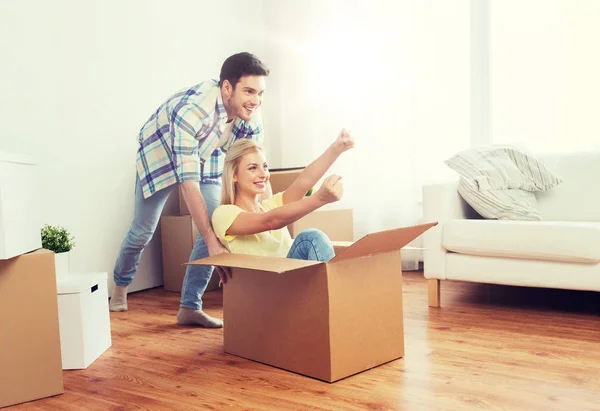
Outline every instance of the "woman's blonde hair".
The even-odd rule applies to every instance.
[[[222,176],[222,183],[221,204],[234,204],[236,197],[236,190],[234,180],[234,175],[237,171],[242,157],[246,154],[262,150],[260,146],[252,140],[243,138],[233,143],[228,150],[224,160],[224,168]]]

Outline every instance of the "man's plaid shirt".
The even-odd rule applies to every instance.
[[[262,146],[264,137],[260,111],[255,113],[251,121],[247,122],[236,117],[230,130],[226,128],[227,117],[217,80],[209,80],[177,93],[164,102],[145,124],[140,131],[136,165],[137,171],[143,190],[144,198],[148,198],[157,191],[188,180],[219,183],[223,170],[225,154],[234,141],[243,138],[250,138]]]

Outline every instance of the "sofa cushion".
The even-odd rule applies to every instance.
[[[569,262],[592,263],[600,262],[600,223],[571,222],[529,221],[512,221],[472,220],[454,219],[445,223],[443,227],[442,246],[448,251],[470,255],[515,258],[525,258]]]
[[[510,189],[480,190],[476,179],[468,179],[460,176],[457,190],[461,197],[480,215],[486,219],[509,220],[538,221],[542,219],[541,215],[537,210],[537,204],[535,195],[532,192],[519,189]]]
[[[489,145],[463,150],[446,161],[447,165],[461,176],[458,189],[460,195],[482,216],[489,219],[526,220],[540,220],[541,216],[537,210],[535,197],[533,193],[552,189],[563,181],[553,173],[542,163],[523,149],[511,146]]]

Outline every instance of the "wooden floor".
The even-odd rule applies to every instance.
[[[174,324],[179,295],[156,289],[132,294],[129,298],[130,312],[111,313],[113,346],[86,370],[64,372],[65,394],[7,409],[58,410],[101,410],[150,409],[155,410],[236,409],[421,410],[600,410],[600,293],[522,288],[452,282],[442,282],[442,308],[427,308],[427,283],[420,273],[404,273],[406,357],[335,383],[329,384],[225,354],[222,345],[222,330],[182,327]],[[205,299],[205,307],[210,314],[221,317],[221,292],[209,292]]]

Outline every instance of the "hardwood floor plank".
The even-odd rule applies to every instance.
[[[180,295],[157,289],[135,293],[129,296],[129,312],[111,314],[113,346],[87,369],[64,372],[65,394],[12,407],[6,410],[190,410],[201,409],[296,410],[555,410],[598,410],[600,386],[600,295],[596,293],[536,289],[453,282],[443,282],[444,303],[441,308],[428,308],[429,284],[420,273],[405,273],[404,297],[405,323],[405,357],[331,384],[223,353],[223,330],[179,326],[174,323]],[[221,291],[208,292],[204,303],[207,313],[222,318]]]

